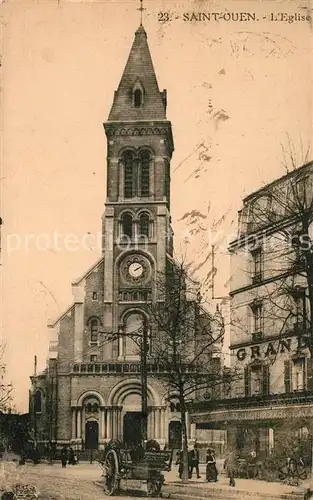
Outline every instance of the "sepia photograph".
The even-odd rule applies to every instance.
[[[0,145],[0,499],[99,500],[107,497],[129,499],[157,497],[174,499],[313,500],[313,0],[1,0]]]

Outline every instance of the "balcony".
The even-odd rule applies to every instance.
[[[209,411],[226,410],[243,409],[269,407],[271,408],[277,406],[286,405],[313,404],[313,395],[311,391],[299,391],[290,393],[286,393],[266,395],[244,397],[210,401],[193,402],[190,406],[189,410],[195,413],[199,411]]]

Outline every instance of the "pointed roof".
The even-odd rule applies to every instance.
[[[115,92],[114,101],[109,116],[108,121],[166,120],[165,103],[165,93],[160,93],[153,65],[147,40],[147,35],[145,30],[141,24],[135,34],[135,38],[117,91]],[[142,107],[134,107],[133,102],[133,90],[138,87],[143,88],[144,94],[144,103]]]

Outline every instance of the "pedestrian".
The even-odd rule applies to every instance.
[[[227,474],[229,478],[229,485],[233,487],[235,486],[235,477],[237,473],[237,458],[234,451],[230,451],[224,463],[224,469],[226,469]]]
[[[75,465],[76,463],[76,459],[74,451],[72,447],[69,448],[68,464],[71,465]]]
[[[208,448],[206,454],[206,479],[208,482],[213,481],[213,482],[217,482],[218,472],[216,466],[216,460],[214,451],[212,448]]]
[[[199,451],[197,445],[195,444],[189,454],[188,453],[189,477],[191,480],[192,476],[194,467],[196,470],[197,478],[199,478],[201,477],[199,471]]]
[[[66,445],[63,445],[62,449],[61,450],[61,458],[62,468],[65,468],[68,461],[68,451]]]
[[[178,465],[178,474],[180,479],[182,479],[183,469],[184,464],[183,463],[183,451],[181,450],[179,451],[177,451],[176,460],[176,465]]]

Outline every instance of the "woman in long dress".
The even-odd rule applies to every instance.
[[[216,461],[215,457],[214,450],[210,448],[208,448],[206,455],[206,480],[209,482],[214,481],[212,482],[216,482],[218,474],[216,466]]]

